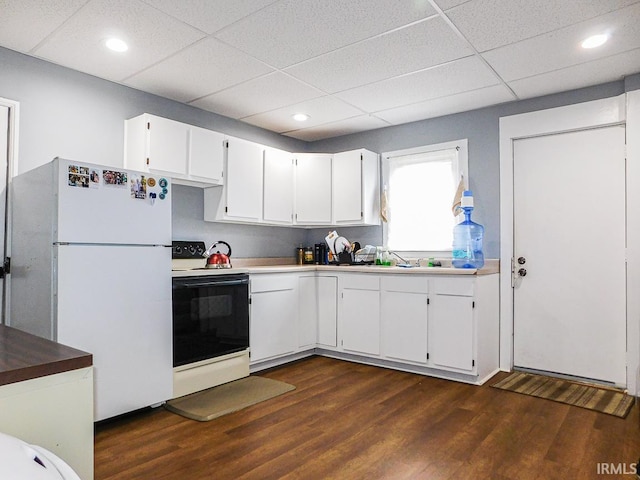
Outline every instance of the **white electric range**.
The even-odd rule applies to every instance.
[[[205,250],[204,242],[190,241],[173,241],[172,246],[172,285],[174,398],[192,393],[245,377],[249,375],[249,276],[246,269],[224,268],[206,268],[206,260],[202,255]]]

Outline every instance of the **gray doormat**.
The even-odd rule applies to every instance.
[[[614,389],[598,387],[556,378],[520,372],[515,372],[504,379],[492,385],[492,387],[546,399],[593,410],[622,418],[625,418],[633,406],[634,397]]]
[[[250,376],[244,378],[166,402],[165,408],[184,417],[199,421],[208,421],[229,413],[234,412],[293,390],[295,386],[282,382],[259,376]]]

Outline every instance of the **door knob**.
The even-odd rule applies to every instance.
[[[519,257],[517,260],[518,264],[523,265],[526,263],[526,258],[524,257]]]
[[[522,277],[526,276],[527,272],[525,268],[520,268],[518,271],[518,275]]]

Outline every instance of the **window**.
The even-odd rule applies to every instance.
[[[384,243],[392,250],[409,253],[442,252],[451,250],[453,230],[456,220],[452,213],[452,202],[461,178],[467,180],[467,139],[457,141],[392,152],[383,153],[383,179],[387,200],[387,223],[383,224]]]

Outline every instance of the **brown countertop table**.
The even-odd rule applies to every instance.
[[[92,366],[92,354],[51,341],[4,325],[0,325],[0,386],[87,367]]]

